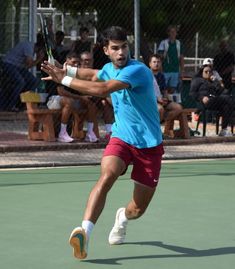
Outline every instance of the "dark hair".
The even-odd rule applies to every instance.
[[[107,46],[108,45],[110,40],[126,41],[127,39],[127,34],[125,29],[119,26],[111,26],[103,32],[103,46]]]
[[[156,53],[157,54],[151,54],[149,57],[149,62],[153,59],[151,58],[155,58],[154,57],[161,60],[162,62],[162,56],[161,55]]]
[[[175,29],[178,33],[178,27],[175,25],[169,25],[167,28],[167,33],[169,33],[171,29]]]
[[[83,33],[89,33],[89,29],[86,27],[81,27],[79,31],[80,35]]]
[[[195,76],[196,77],[202,77],[202,74],[205,67],[210,67],[212,71],[212,69],[210,65],[204,65],[202,66],[201,66]]]
[[[69,51],[66,56],[66,58],[79,58],[79,56],[76,52],[72,50],[73,51]]]
[[[56,37],[59,37],[64,38],[65,35],[64,32],[59,30],[59,31],[56,32]]]

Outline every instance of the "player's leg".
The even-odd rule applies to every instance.
[[[134,219],[138,218],[143,215],[149,204],[153,196],[158,183],[160,174],[161,164],[162,155],[164,152],[162,145],[151,148],[139,149],[132,147],[131,148],[133,159],[133,169],[130,177],[134,180],[134,187],[133,196],[126,208],[119,208],[116,214],[115,222],[113,227],[109,235],[109,244],[120,244],[124,242],[128,220]]]
[[[93,188],[90,194],[87,204],[84,216],[84,220],[89,220],[93,222],[95,224],[97,220],[103,209],[105,202],[107,194],[118,177],[125,171],[126,167],[126,165],[122,159],[118,157],[114,156],[106,156],[102,158],[101,167],[101,174],[99,179]]]
[[[155,192],[156,187],[149,187],[135,182],[134,185],[133,197],[132,199],[125,208],[119,208],[116,214],[115,221],[114,225],[109,235],[109,242],[111,245],[116,244],[121,244],[124,242],[125,238],[128,221],[129,220],[137,219],[143,215],[147,208]]]
[[[102,158],[101,167],[101,174],[99,179],[93,188],[89,196],[82,223],[82,227],[78,227],[73,230],[70,237],[70,243],[74,250],[74,255],[76,258],[83,259],[87,256],[88,243],[92,230],[104,207],[106,199],[107,194],[116,180],[123,172],[126,168],[126,164],[121,158],[114,156],[106,156]]]
[[[155,187],[153,188],[137,183],[134,183],[134,187],[133,196],[132,200],[130,201],[125,210],[125,214],[128,220],[135,219],[136,219],[142,216],[146,210],[150,202],[151,201],[156,189]]]

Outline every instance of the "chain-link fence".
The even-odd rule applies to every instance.
[[[233,78],[235,45],[235,22],[233,18],[235,11],[235,3],[231,0],[218,1],[214,0],[187,0],[181,1],[167,0],[163,1],[151,0],[99,1],[95,0],[85,1],[12,1],[8,0],[1,3],[0,11],[0,34],[2,38],[0,45],[0,120],[4,121],[1,128],[1,132],[11,132],[28,134],[28,118],[25,112],[27,100],[23,102],[20,96],[23,92],[29,91],[40,94],[34,101],[33,109],[37,108],[46,111],[48,99],[53,95],[60,96],[59,101],[51,108],[60,110],[53,114],[54,121],[55,135],[58,139],[62,127],[61,122],[67,128],[68,138],[61,138],[61,142],[69,142],[69,138],[73,137],[77,143],[86,139],[90,142],[96,142],[96,137],[103,142],[108,140],[114,118],[112,105],[109,98],[94,98],[79,95],[75,92],[61,87],[54,83],[41,81],[41,77],[45,76],[40,69],[41,62],[47,58],[48,43],[54,57],[61,65],[66,61],[70,65],[99,69],[110,60],[103,52],[102,37],[102,31],[112,25],[118,25],[126,29],[130,48],[130,57],[136,57],[149,66],[150,60],[159,56],[161,66],[156,70],[151,67],[154,74],[161,72],[165,74],[165,85],[163,90],[158,80],[162,96],[159,98],[166,98],[177,103],[183,108],[193,109],[186,115],[188,121],[189,135],[199,137],[203,135],[203,126],[207,126],[206,135],[212,138],[216,136],[216,127],[227,130],[223,135],[231,135],[230,130],[234,123],[235,89]],[[160,107],[164,112],[162,118],[162,129],[165,134],[165,139],[180,139],[185,137],[176,137],[176,133],[183,127],[178,122],[179,117],[175,114],[175,123],[171,133],[165,132],[171,108],[164,105]],[[86,132],[93,128],[95,136],[86,137]],[[192,89],[192,79],[196,74],[199,82],[195,82],[196,86]],[[31,135],[32,140],[42,138],[36,135]],[[43,128],[40,122],[32,128]],[[205,72],[210,72],[210,79],[206,77]],[[210,104],[206,101],[202,97],[208,97]],[[15,112],[18,120],[13,120]],[[68,109],[64,116],[64,108]],[[216,70],[218,74],[211,73]],[[201,89],[200,82],[204,85]],[[154,58],[149,57],[154,54]],[[202,62],[207,58],[207,62]]]

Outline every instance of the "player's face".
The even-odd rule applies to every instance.
[[[153,57],[152,57],[149,63],[149,65],[151,69],[151,70],[155,71],[159,71],[161,68],[161,60],[159,58]]]
[[[111,42],[110,40],[108,46],[105,46],[104,49],[105,54],[108,56],[116,68],[120,68],[125,66],[127,62],[129,55],[129,48],[128,43],[129,42],[125,41],[112,40]]]

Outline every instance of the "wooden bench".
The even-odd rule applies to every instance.
[[[54,123],[54,118],[55,116],[59,117],[61,113],[61,110],[52,110],[45,108],[40,108],[39,105],[42,102],[40,94],[35,93],[30,91],[26,92],[25,92],[20,95],[21,101],[21,102],[26,103],[27,112],[28,120],[28,138],[31,140],[40,140],[49,141],[51,142],[56,141]]]
[[[197,109],[193,108],[185,108],[179,115],[176,119],[177,120],[179,120],[180,129],[175,131],[174,132],[175,137],[178,137],[186,139],[190,138],[190,131],[188,123],[188,116],[192,113],[197,111]]]

